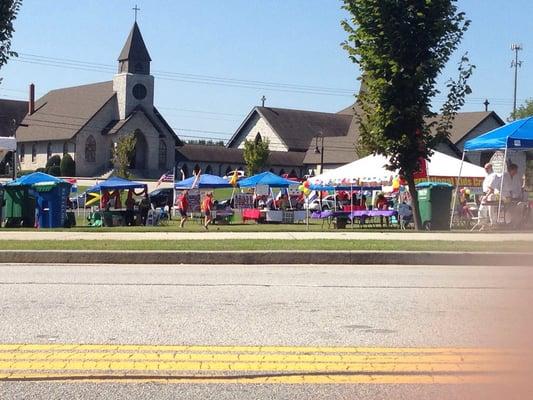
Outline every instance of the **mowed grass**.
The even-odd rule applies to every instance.
[[[378,251],[434,251],[467,252],[475,251],[486,252],[531,252],[531,243],[525,241],[493,243],[489,242],[445,241],[401,241],[357,240],[269,240],[214,240],[206,239],[204,240],[147,240],[142,241],[130,240],[111,240],[107,241],[97,240],[58,241],[50,240],[26,241],[6,240],[0,241],[0,248],[4,250],[86,250],[90,251],[113,250],[133,251],[137,250],[148,251],[275,251],[307,251],[318,250],[341,251],[369,250]]]

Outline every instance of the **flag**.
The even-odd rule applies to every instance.
[[[236,169],[233,173],[233,175],[229,181],[229,185],[230,184],[234,187],[238,186],[237,185],[238,177],[238,172]]]
[[[172,170],[169,170],[160,177],[157,183],[156,187],[157,187],[163,182],[174,182],[174,174]]]

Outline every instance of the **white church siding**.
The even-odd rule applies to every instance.
[[[288,151],[288,149],[277,134],[272,129],[262,116],[260,116],[258,112],[255,112],[252,117],[243,128],[238,141],[238,145],[233,147],[244,148],[244,140],[254,141],[258,133],[260,134],[263,141],[269,140],[269,149],[272,151]]]

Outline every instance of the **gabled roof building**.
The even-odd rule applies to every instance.
[[[69,153],[76,161],[76,172],[78,176],[97,176],[113,168],[111,158],[112,150],[119,138],[127,134],[134,133],[137,140],[134,154],[130,166],[138,177],[159,177],[162,171],[167,171],[175,165],[175,147],[181,143],[177,135],[154,106],[154,78],[150,73],[150,57],[137,24],[135,22],[118,59],[118,71],[111,81],[53,90],[34,102],[30,94],[29,110],[17,132],[19,162],[22,170],[33,170],[45,166],[47,161],[52,155]]]

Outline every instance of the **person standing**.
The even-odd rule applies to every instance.
[[[497,207],[493,205],[485,205],[484,202],[494,202],[496,199],[495,193],[499,191],[500,187],[501,178],[493,171],[493,167],[491,163],[487,163],[484,167],[487,174],[483,181],[482,188],[484,196],[479,209],[480,217],[488,217],[490,225],[494,225],[496,223],[497,215]]]
[[[127,198],[125,204],[126,205],[125,222],[127,226],[133,226],[134,224],[134,213],[135,201],[133,197],[133,189],[128,190]]]
[[[202,209],[204,213],[205,217],[204,218],[204,229],[208,231],[208,226],[211,221],[212,221],[212,217],[211,214],[213,205],[212,194],[211,192],[207,192],[205,197],[202,203]]]
[[[188,190],[183,190],[183,191],[180,195],[177,200],[177,205],[179,213],[181,217],[180,226],[180,228],[183,228],[185,223],[187,220],[187,212],[189,205],[188,194]]]

